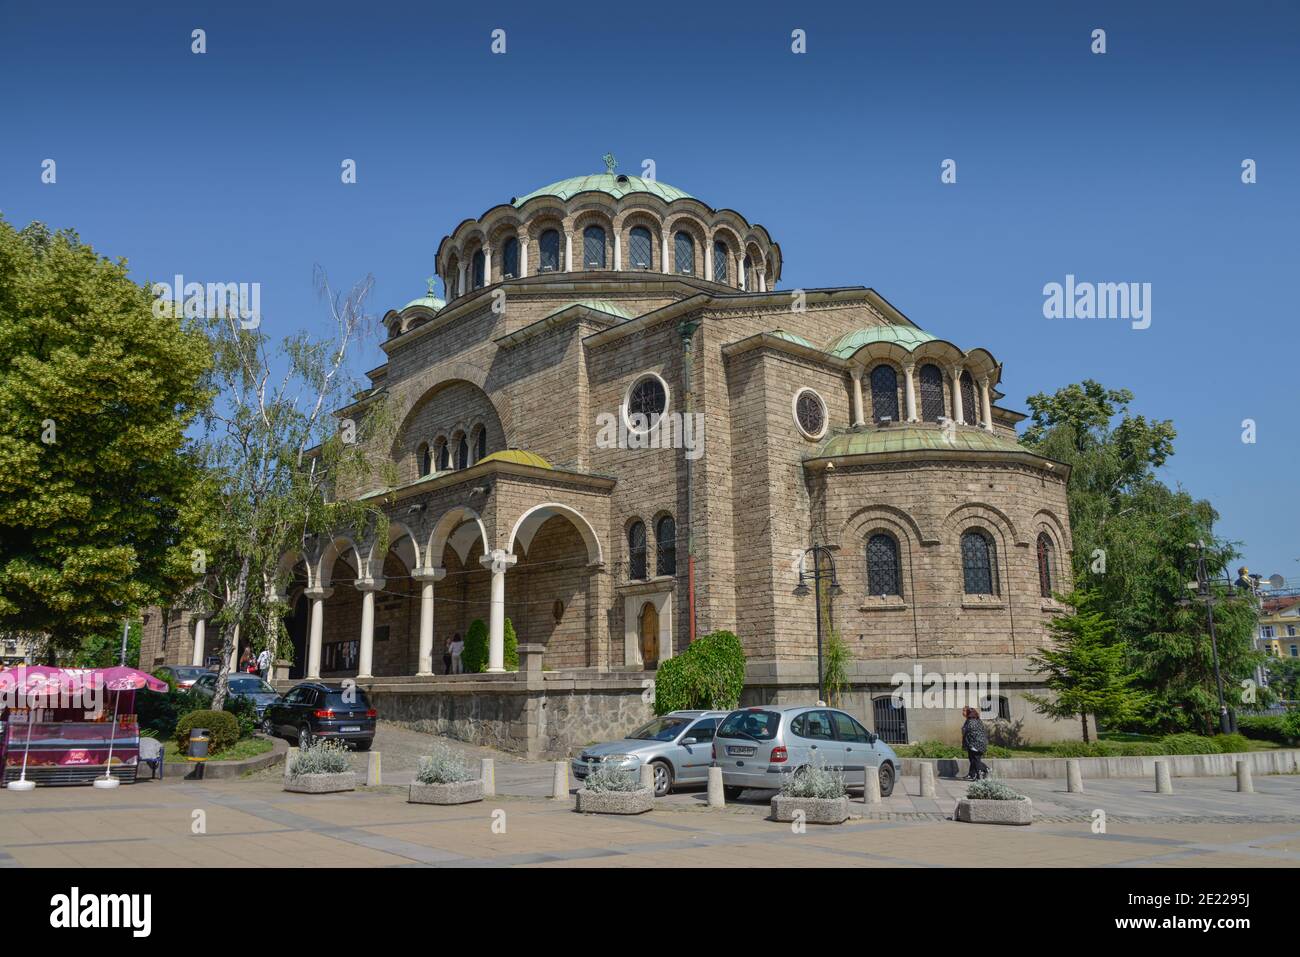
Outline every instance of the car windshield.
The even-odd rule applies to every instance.
[[[270,692],[274,694],[274,689],[262,679],[254,677],[241,677],[229,676],[228,685],[231,692],[241,694],[250,694]]]
[[[776,712],[757,710],[749,710],[731,713],[717,730],[717,737],[726,738],[747,738],[757,741],[767,741],[775,738],[780,722],[780,715]]]
[[[655,719],[628,735],[629,739],[640,740],[673,741],[693,719],[673,716],[666,716]]]
[[[172,670],[174,675],[178,680],[194,680],[206,673],[206,669],[195,667],[178,667]]]

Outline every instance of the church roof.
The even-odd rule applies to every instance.
[[[596,311],[602,312],[617,318],[627,320],[634,316],[616,303],[608,300],[584,299],[567,303],[549,313],[547,317],[555,315],[575,306],[581,306]]]
[[[508,449],[491,453],[478,460],[475,464],[479,464],[491,461],[498,461],[547,469],[552,469],[551,464],[539,455],[522,449]]]
[[[815,459],[894,452],[919,451],[1026,452],[1015,440],[983,429],[957,428],[946,439],[944,430],[932,427],[892,426],[894,427],[838,432],[825,439],[817,450],[804,458]]]
[[[779,328],[771,331],[771,335],[802,346],[812,349],[818,349],[810,340],[798,335]]]
[[[530,200],[540,196],[554,196],[564,201],[584,191],[601,191],[617,199],[632,193],[649,193],[667,202],[685,198],[694,198],[684,191],[670,185],[654,180],[614,173],[602,173],[567,178],[540,188],[526,195],[512,200],[512,205],[520,207]]]
[[[827,347],[826,351],[840,358],[847,358],[866,345],[882,341],[897,344],[909,351],[928,341],[934,341],[936,337],[916,327],[899,325],[882,325],[859,329],[833,340]]]
[[[442,309],[446,304],[443,300],[431,295],[427,295],[408,302],[400,311],[404,311],[415,306],[423,306],[431,310],[436,312]]]

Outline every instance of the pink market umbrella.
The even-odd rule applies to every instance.
[[[116,666],[102,669],[96,669],[92,672],[100,681],[102,687],[113,692],[131,691],[146,689],[158,692],[165,692],[169,689],[166,682],[142,671],[124,666]],[[110,734],[110,742],[104,778],[94,780],[93,786],[99,788],[108,788],[117,787],[120,782],[111,776],[111,762],[118,716],[117,714],[120,694],[115,697],[113,722]]]
[[[31,703],[32,698],[53,695],[57,697],[60,692],[73,693],[80,689],[80,682],[77,676],[69,674],[62,669],[45,666],[22,666],[0,674],[0,690],[7,695],[12,694],[16,703],[20,698],[29,700],[26,712],[27,732],[20,779],[7,785],[9,790],[26,791],[35,788],[35,783],[25,778],[32,731],[35,720],[35,710]]]

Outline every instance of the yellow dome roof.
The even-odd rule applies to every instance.
[[[483,457],[479,462],[498,461],[547,469],[553,468],[545,459],[534,453],[519,449],[508,449],[491,453]]]

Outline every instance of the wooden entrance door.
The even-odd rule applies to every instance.
[[[643,606],[639,618],[639,633],[640,647],[644,668],[651,669],[657,667],[659,655],[659,616],[655,605],[647,601]]]

